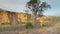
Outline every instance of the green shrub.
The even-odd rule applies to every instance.
[[[26,28],[32,28],[33,26],[31,22],[27,22],[25,25]]]

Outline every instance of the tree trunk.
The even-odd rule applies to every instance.
[[[33,18],[34,19],[33,22],[35,26],[36,24],[36,17],[38,16],[34,15]]]

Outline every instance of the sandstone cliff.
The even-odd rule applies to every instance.
[[[24,13],[21,12],[21,13],[9,11],[0,9],[0,24],[6,23],[10,24],[14,24],[14,23],[16,24],[19,23],[17,24],[22,23],[29,22],[33,22],[33,15]],[[38,23],[42,22],[43,23],[48,22],[52,22],[54,18],[55,18],[57,17],[48,16],[44,16],[40,18],[38,15],[37,20]],[[55,20],[54,19],[54,21],[55,21]]]
[[[15,12],[13,12],[5,10],[0,9],[0,24],[3,23],[10,23],[8,24],[17,23],[28,22],[28,21],[32,22],[33,21],[32,16],[31,14],[22,13],[21,11],[21,13]]]

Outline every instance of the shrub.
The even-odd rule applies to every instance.
[[[33,26],[31,22],[27,22],[25,25],[26,28],[32,28]]]

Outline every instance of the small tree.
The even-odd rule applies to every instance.
[[[31,10],[34,15],[34,25],[36,25],[36,18],[38,14],[41,15],[43,14],[44,10],[47,10],[45,9],[50,8],[50,5],[45,2],[41,2],[40,0],[30,0],[30,1],[26,3],[28,4],[26,4],[28,9],[30,9],[30,12]]]

